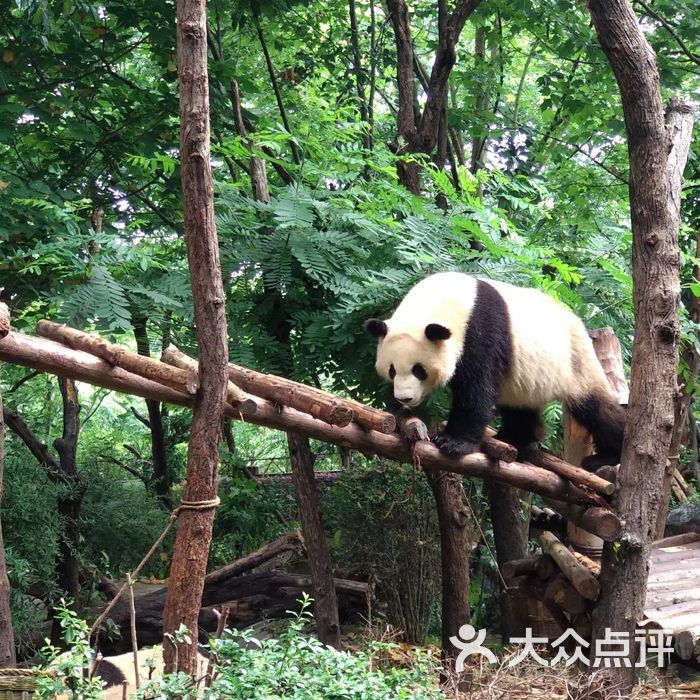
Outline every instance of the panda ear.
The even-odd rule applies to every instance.
[[[376,338],[382,338],[386,336],[388,331],[388,327],[385,321],[379,319],[373,318],[366,321],[363,325],[364,330]]]
[[[434,323],[426,325],[425,334],[428,339],[433,342],[445,340],[451,337],[452,333],[448,328],[440,324]]]

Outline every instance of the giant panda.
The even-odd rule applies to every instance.
[[[496,406],[503,422],[498,438],[525,449],[544,436],[541,410],[549,401],[561,401],[576,420],[591,432],[598,453],[583,466],[591,467],[619,462],[626,414],[612,393],[582,321],[567,308],[540,291],[477,278],[458,272],[430,274],[408,292],[389,320],[370,319],[363,325],[378,341],[375,369],[392,385],[394,402],[403,411],[414,409],[436,388],[449,384],[452,390],[452,405],[445,429],[433,439],[442,452],[453,457],[476,452]]]

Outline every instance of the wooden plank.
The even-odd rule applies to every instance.
[[[655,541],[652,545],[652,548],[655,549],[689,543],[700,540],[700,533],[690,532],[692,533],[685,533],[678,535],[672,536]]]
[[[650,578],[653,578],[656,574],[674,570],[681,572],[689,568],[696,568],[700,567],[700,557],[691,553],[691,556],[680,557],[671,559],[667,559],[652,563],[650,573]]]
[[[652,550],[651,555],[651,560],[652,564],[655,562],[682,557],[687,555],[689,553],[693,553],[700,558],[700,541],[687,544],[656,550]]]
[[[700,566],[695,567],[682,571],[674,570],[660,573],[654,576],[649,578],[648,589],[653,590],[670,585],[673,589],[684,588],[686,582],[696,582],[700,581]]]
[[[698,622],[700,625],[700,600],[696,599],[682,602],[671,602],[667,604],[660,604],[654,607],[645,608],[644,615],[650,619],[665,618],[672,618],[687,614],[696,613],[698,616]]]
[[[655,628],[663,629],[673,633],[689,629],[697,625],[700,621],[700,614],[694,612],[689,614],[668,618],[662,617],[648,618]]]
[[[650,608],[666,605],[677,604],[689,601],[700,601],[700,586],[696,585],[697,581],[692,584],[685,587],[668,586],[667,588],[661,588],[657,589],[651,593],[647,593],[646,606]]]

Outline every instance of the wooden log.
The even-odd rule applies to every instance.
[[[286,534],[251,553],[242,557],[231,563],[218,568],[209,573],[205,579],[205,583],[215,584],[227,578],[239,575],[254,568],[284,552],[293,551],[300,555],[303,553],[303,540],[300,530]]]
[[[561,572],[553,578],[546,586],[544,594],[544,601],[553,604],[565,612],[571,615],[579,615],[585,612],[589,606],[587,599],[580,593]]]
[[[674,478],[685,493],[689,497],[692,493],[692,489],[685,479],[683,474],[680,470],[676,469],[674,473]]]
[[[562,455],[565,461],[580,467],[595,451],[592,436],[584,426],[579,423],[565,407],[563,413],[563,423],[564,447]],[[594,557],[599,559],[602,554],[604,540],[599,536],[580,526],[576,521],[580,520],[581,512],[577,507],[572,507],[567,516],[567,523],[566,536],[573,550],[584,551]],[[566,504],[561,504],[561,512],[567,509]]]
[[[557,564],[551,556],[545,554],[539,557],[537,561],[536,574],[540,580],[545,582],[551,580],[559,571]]]
[[[197,376],[191,372],[168,365],[151,358],[134,353],[122,346],[110,342],[100,337],[80,331],[71,327],[46,320],[39,320],[36,326],[36,334],[63,344],[71,348],[93,354],[113,366],[121,368],[150,380],[163,384],[171,388],[194,395],[197,391],[198,383]]]
[[[310,576],[303,574],[291,574],[275,568],[242,575],[205,579],[199,623],[200,631],[214,632],[218,620],[211,610],[212,606],[225,604],[230,608],[228,622],[231,626],[248,625],[262,619],[288,617],[288,611],[298,609],[298,601],[303,591],[312,592]],[[163,611],[168,587],[161,587],[156,590],[137,596],[135,602],[137,625],[137,642],[140,647],[159,643],[163,637]],[[99,636],[99,646],[103,654],[123,653],[131,649],[129,601],[119,601],[106,617],[122,631],[120,636],[106,634],[103,627]],[[367,597],[372,593],[368,583],[335,578],[334,582],[340,608],[361,613],[365,612]]]
[[[4,303],[0,302],[0,338],[4,338],[8,333],[10,329],[10,314],[8,306]]]
[[[595,561],[584,554],[575,550],[573,553],[579,563],[586,567],[591,573],[591,574],[597,578],[600,576],[601,570],[601,566],[600,562]]]
[[[674,644],[674,650],[682,660],[687,661],[694,659],[700,660],[700,624],[687,629],[678,631],[675,635]]]
[[[257,400],[242,390],[229,380],[227,387],[227,402],[242,414],[246,416],[252,415],[257,410],[258,404]],[[162,352],[162,361],[168,364],[198,375],[199,369],[198,361],[186,355],[173,345],[171,345]]]
[[[621,347],[613,329],[609,327],[605,327],[591,330],[587,333],[592,341],[597,358],[602,366],[609,384],[619,403],[625,406],[628,402],[629,396],[629,388],[625,376]]]
[[[670,547],[675,547],[700,541],[700,533],[692,532],[688,532],[654,541],[652,545],[654,551]],[[656,553],[652,550],[652,556]]]
[[[614,541],[622,535],[622,524],[619,518],[612,510],[598,506],[587,508],[561,503],[551,502],[562,516],[576,525],[581,529],[593,534],[605,541]]]
[[[578,486],[586,487],[605,495],[610,495],[614,493],[616,488],[615,484],[606,481],[595,474],[573,465],[543,451],[531,449],[520,453],[520,457],[525,461],[553,472],[564,477]]]
[[[678,502],[681,503],[687,502],[688,499],[685,493],[676,480],[672,477],[670,484],[671,491]]]
[[[477,453],[458,458],[444,456],[432,443],[418,443],[412,452],[407,442],[397,435],[365,430],[352,422],[344,427],[334,426],[292,408],[279,408],[276,404],[260,399],[256,413],[246,418],[247,422],[287,431],[297,431],[316,439],[337,444],[363,452],[370,452],[389,459],[411,463],[415,457],[424,468],[444,470],[469,476],[489,478],[560,500],[574,503],[591,504],[594,500],[584,491],[553,472],[528,464],[498,462],[481,453]],[[142,397],[179,405],[192,406],[193,397],[114,366],[89,353],[72,349],[44,338],[34,338],[12,331],[0,341],[0,359]],[[239,413],[228,406],[227,413],[231,418],[241,419]]]
[[[580,594],[588,600],[596,600],[600,593],[600,585],[598,581],[585,566],[579,563],[573,553],[566,547],[550,532],[543,532],[540,536],[539,540],[544,552],[550,555],[556,562],[562,572]]]
[[[348,425],[353,420],[367,429],[385,433],[393,433],[396,429],[396,418],[387,412],[364,406],[358,402],[340,398],[327,392],[301,384],[285,378],[262,373],[229,363],[229,377],[233,383],[250,393],[267,399],[281,405],[297,409],[332,425],[343,426]]]
[[[487,427],[481,443],[481,451],[485,454],[495,459],[510,463],[516,460],[518,455],[518,450],[513,446],[493,437],[496,431],[491,428]],[[422,440],[429,440],[429,432],[424,422],[416,416],[410,415],[406,416],[399,416],[397,420],[397,425],[399,430],[409,441],[414,442]],[[444,423],[440,428],[444,428]]]
[[[0,339],[0,360],[18,364],[42,371],[81,381],[124,393],[179,405],[190,405],[193,398],[183,391],[178,391],[110,364],[92,354],[69,348],[64,345],[47,339],[28,336],[11,330],[6,337]]]
[[[535,574],[538,560],[538,557],[529,557],[524,559],[512,560],[505,563],[501,568],[501,572],[504,578],[508,580],[513,579],[518,576],[531,575]]]

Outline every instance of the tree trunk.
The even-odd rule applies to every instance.
[[[589,0],[589,7],[601,45],[611,64],[620,89],[627,133],[630,170],[630,202],[633,242],[632,256],[634,288],[635,320],[630,401],[622,455],[616,511],[624,522],[626,530],[617,547],[607,542],[604,548],[601,577],[602,594],[593,614],[593,641],[604,638],[606,627],[634,638],[635,629],[643,613],[651,544],[654,538],[660,493],[673,423],[673,399],[676,383],[677,352],[679,331],[677,308],[679,296],[678,204],[673,202],[666,172],[670,144],[665,125],[655,56],[629,3],[624,0]],[[623,692],[629,691],[636,681],[638,672],[633,666],[614,669],[615,680]]]
[[[528,523],[523,515],[519,492],[516,488],[486,479],[485,483],[488,496],[498,568],[502,570],[504,563],[525,558],[527,554],[528,532]],[[502,586],[499,596],[499,602],[501,614],[501,633],[505,641],[524,632],[520,627],[522,616],[518,611],[513,609],[511,599]]]
[[[448,663],[457,655],[458,651],[450,641],[450,637],[458,635],[460,627],[470,621],[469,594],[469,568],[470,544],[468,528],[468,515],[464,501],[465,496],[461,477],[455,474],[445,473],[425,472],[435,498],[440,532],[442,572],[442,621],[441,626],[443,662]]]
[[[680,453],[683,442],[683,435],[688,424],[694,398],[698,369],[698,354],[695,348],[695,343],[687,343],[683,353],[683,359],[689,376],[685,378],[679,373],[678,380],[678,389],[674,404],[674,426],[664,480],[659,511],[657,519],[656,538],[661,539],[664,533],[671,494],[673,475],[679,464]],[[700,321],[700,298],[691,293],[692,297],[688,305],[688,313],[691,320],[697,325]],[[696,283],[700,282],[700,266],[694,265],[693,276]],[[700,231],[696,239],[696,247],[695,254],[697,260],[700,256]],[[699,336],[695,331],[695,340]]]
[[[153,485],[156,495],[161,501],[166,509],[171,510],[173,506],[170,494],[170,476],[168,468],[164,426],[162,421],[161,404],[157,401],[145,399],[149,418],[149,424],[151,435],[151,449],[153,476]],[[138,353],[146,357],[150,357],[150,348],[147,334],[145,317],[133,314],[133,329]]]
[[[60,590],[75,604],[79,593],[79,576],[78,555],[80,543],[79,526],[80,507],[84,493],[84,486],[78,472],[76,458],[79,424],[79,410],[78,395],[75,382],[70,379],[59,378],[59,386],[62,397],[63,409],[63,435],[54,441],[54,446],[59,456],[58,466],[66,484],[67,493],[58,497],[58,512],[64,521],[64,531],[59,542],[59,556],[56,564],[57,584]],[[51,640],[53,644],[61,643],[62,628],[58,619],[54,617],[52,625]]]
[[[417,104],[413,76],[414,53],[412,44],[408,5],[405,0],[387,0],[387,7],[394,34],[397,56],[397,82],[399,97],[399,106],[397,116],[397,133],[403,143],[396,145],[397,154],[425,153],[430,156],[438,141],[440,120],[445,108],[445,100],[450,73],[456,61],[456,44],[466,21],[482,0],[458,0],[448,17],[445,0],[439,2],[439,30],[438,45],[427,88],[425,105],[422,110],[413,108]],[[417,162],[401,160],[396,164],[399,180],[410,192],[420,194],[420,168]]]
[[[186,483],[182,501],[201,504],[200,508],[183,510],[175,542],[164,620],[164,635],[173,635],[183,623],[191,631],[192,644],[178,644],[178,650],[164,637],[164,657],[166,670],[173,671],[177,657],[177,670],[193,674],[196,663],[197,624],[215,513],[212,506],[216,497],[219,448],[227,387],[227,365],[228,357],[225,303],[213,206],[213,188],[210,165],[210,143],[206,3],[202,0],[177,0],[177,57],[180,85],[180,152],[186,241],[194,307],[194,320],[199,350],[199,387],[195,400],[188,452]]]
[[[313,464],[314,458],[311,452],[308,438],[295,432],[287,432],[287,438],[292,468],[292,478],[298,505],[305,545],[313,583],[314,615],[320,641],[336,648],[340,648],[340,629],[336,595],[333,583],[333,573],[325,533],[319,495],[316,486]]]
[[[16,663],[14,638],[10,606],[10,589],[6,565],[4,543],[2,532],[2,523],[0,519],[0,669],[14,667]],[[2,391],[0,386],[0,506],[2,505],[4,466],[4,424],[2,408]],[[0,334],[2,330],[2,318],[7,317],[9,327],[9,314],[5,305],[0,303]],[[0,374],[2,368],[0,363]]]

